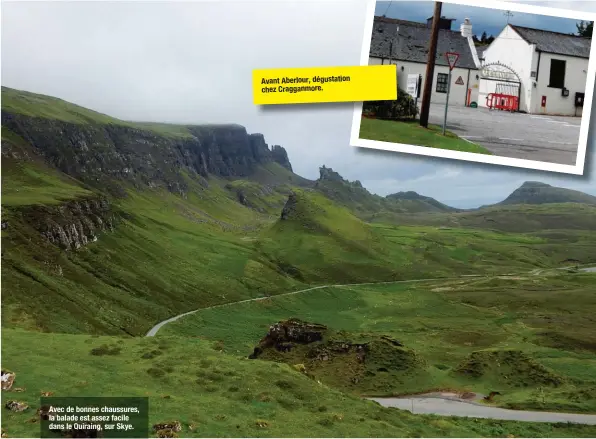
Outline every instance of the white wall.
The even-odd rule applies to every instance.
[[[453,69],[452,74],[449,100],[449,104],[458,105],[465,105],[467,94],[467,90],[466,85],[472,89],[471,101],[477,101],[478,95],[479,80],[475,77],[479,75],[479,71],[474,69],[470,70],[457,67]],[[424,88],[426,69],[426,63],[416,63],[396,60],[392,60],[370,57],[369,60],[369,65],[393,64],[397,65],[398,86],[405,91],[406,87],[408,74],[418,74],[422,75],[420,99],[422,98],[422,91]],[[439,73],[449,74],[449,69],[447,66],[435,65],[434,76],[431,98],[431,103],[445,103],[446,99],[446,93],[436,93],[437,77]],[[463,79],[464,85],[455,84],[460,75]],[[469,72],[469,85],[468,82],[468,70]],[[404,68],[403,72],[401,69],[402,65]]]
[[[588,60],[586,59],[553,54],[548,54],[543,52],[540,57],[540,64],[535,92],[536,97],[533,101],[533,112],[546,114],[575,116],[575,105],[575,92],[585,92],[587,75],[584,71],[588,69]],[[569,97],[563,97],[561,89],[548,87],[550,78],[550,67],[551,59],[566,60],[565,86],[569,91]],[[542,96],[546,96],[546,107],[542,109],[541,104]],[[578,108],[577,115],[581,116],[581,108]]]
[[[510,27],[506,26],[484,52],[484,64],[494,63],[498,62],[512,68],[520,77],[522,81],[520,95],[520,110],[530,112],[532,105],[532,84],[530,76],[536,62],[534,58],[537,56],[533,45],[528,44],[521,36]],[[486,97],[488,93],[494,93],[497,82],[493,81],[481,80],[479,99],[479,105],[486,106]]]

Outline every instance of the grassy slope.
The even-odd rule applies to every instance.
[[[440,126],[430,125],[428,129],[421,127],[415,122],[404,122],[380,120],[367,118],[362,118],[359,138],[394,143],[398,143],[466,152],[484,154],[491,154],[486,148],[460,138],[456,135],[448,131],[444,137]]]
[[[596,231],[596,207],[591,205],[572,203],[554,203],[556,204],[532,205],[511,205],[496,207],[489,207],[472,211],[456,213],[439,213],[419,215],[415,214],[397,214],[388,212],[372,213],[366,216],[365,219],[376,223],[395,224],[412,224],[499,230],[507,232],[520,233],[554,230],[560,230],[565,232],[577,230]]]
[[[215,180],[208,189],[195,187],[186,200],[160,191],[130,192],[128,197],[116,203],[116,210],[127,214],[114,232],[101,234],[98,241],[75,253],[66,254],[43,240],[38,233],[19,220],[18,211],[7,211],[9,227],[3,234],[3,278],[8,286],[3,291],[3,325],[62,332],[120,333],[123,327],[128,333],[142,334],[155,322],[183,311],[221,302],[280,292],[294,287],[297,282],[278,272],[271,265],[263,264],[253,250],[250,235],[257,233],[261,218],[253,211],[232,200]]]
[[[593,310],[596,306],[596,298],[593,293],[596,282],[596,274],[575,275],[560,274],[546,277],[528,276],[515,279],[486,278],[413,284],[402,284],[330,288],[261,301],[202,311],[165,326],[161,335],[197,335],[218,340],[227,352],[248,355],[273,322],[293,317],[325,324],[332,330],[392,336],[421,357],[426,365],[403,372],[377,372],[375,364],[369,365],[370,373],[359,377],[357,385],[351,381],[353,370],[339,358],[328,370],[316,362],[309,364],[316,377],[325,383],[356,394],[386,395],[421,392],[436,389],[453,389],[480,392],[500,391],[503,395],[496,400],[499,405],[517,408],[596,412],[596,336],[593,330]],[[456,372],[459,366],[474,369],[478,364],[464,364],[476,350],[488,366],[481,376],[476,377]],[[541,381],[550,374],[562,379],[564,383],[558,387],[549,386]],[[291,364],[309,362],[304,358],[294,357],[289,352],[287,361]],[[489,354],[492,350],[501,351],[502,368]]]
[[[470,274],[503,272],[528,269],[539,266],[553,266],[559,264],[573,256],[583,255],[584,259],[594,258],[590,245],[582,241],[572,243],[547,239],[543,237],[504,233],[487,230],[456,228],[447,230],[433,227],[372,225],[363,222],[344,209],[339,207],[315,192],[306,191],[299,194],[300,211],[289,220],[279,221],[271,228],[262,233],[256,245],[259,252],[278,265],[292,270],[296,278],[307,282],[326,283],[346,283],[450,276],[455,273]]]
[[[22,393],[3,392],[3,397],[27,402],[31,408],[23,413],[4,412],[2,426],[11,437],[33,437],[39,434],[38,424],[27,421],[35,417],[41,392],[53,392],[55,396],[75,395],[84,396],[147,396],[150,400],[150,424],[178,420],[182,425],[181,437],[503,437],[593,437],[596,431],[594,426],[555,425],[421,416],[379,406],[321,385],[285,365],[238,358],[218,351],[218,347],[197,338],[179,338],[175,337],[141,338],[95,337],[87,335],[45,334],[5,329],[12,342],[2,344],[3,366],[16,373],[15,385],[26,389]],[[92,355],[93,348],[100,353],[108,351],[112,355]],[[28,355],[22,355],[22,346],[27,346]],[[74,369],[77,373],[63,373]]]

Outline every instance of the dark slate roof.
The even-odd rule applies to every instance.
[[[514,25],[510,25],[521,37],[531,44],[535,44],[538,50],[545,52],[584,58],[589,58],[592,38],[583,37],[555,32],[530,28]]]
[[[373,57],[423,63],[427,63],[428,52],[431,30],[425,23],[420,23],[375,16],[369,55]],[[466,38],[458,31],[447,30],[441,29],[439,35],[436,61],[437,65],[448,65],[445,55],[446,52],[456,52],[460,54],[456,67],[476,69],[475,63]],[[390,56],[391,42],[393,43],[393,56]],[[399,24],[399,36],[397,30]]]

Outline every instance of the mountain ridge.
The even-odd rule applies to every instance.
[[[262,133],[248,133],[244,126],[237,124],[180,125],[167,123],[133,122],[122,121],[55,97],[18,90],[2,86],[2,157],[17,158],[30,155],[32,149],[23,148],[23,144],[31,145],[44,159],[63,173],[80,181],[85,185],[107,190],[111,195],[124,196],[123,183],[138,187],[163,187],[182,196],[187,196],[189,178],[207,186],[206,178],[210,175],[225,178],[251,178],[263,166],[274,162],[290,173],[266,182],[278,185],[290,181],[301,186],[312,186],[337,202],[357,211],[364,212],[462,212],[512,204],[577,203],[596,204],[596,197],[585,193],[534,181],[527,181],[500,202],[481,206],[475,209],[455,208],[411,190],[397,192],[383,197],[368,191],[359,180],[351,182],[324,164],[320,169],[319,179],[313,182],[294,173],[287,151],[280,145],[268,146]]]
[[[482,206],[478,209],[510,205],[517,205],[530,204],[534,205],[547,204],[574,203],[596,205],[596,196],[591,195],[580,191],[552,185],[537,181],[526,181],[513,191],[503,200],[497,203]]]

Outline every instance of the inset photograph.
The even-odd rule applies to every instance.
[[[583,175],[594,81],[596,77],[592,45],[593,18],[589,14],[506,2],[472,2],[392,1],[375,3],[370,9],[361,63],[371,65],[396,64],[398,95],[396,101],[371,101],[356,105],[351,143],[355,146]]]

